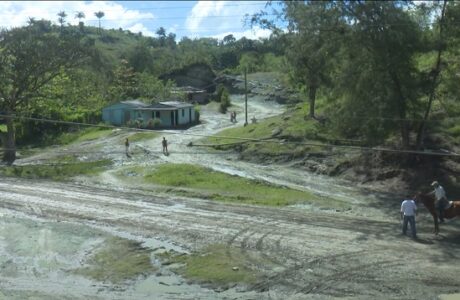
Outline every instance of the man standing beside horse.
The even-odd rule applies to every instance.
[[[436,201],[435,202],[435,206],[439,213],[439,217],[440,223],[444,223],[444,209],[448,204],[448,202],[444,188],[436,181],[434,181],[431,185],[434,189],[430,194],[435,196]]]
[[[417,238],[416,233],[415,217],[416,215],[417,207],[414,200],[410,199],[410,197],[406,197],[406,198],[407,199],[402,202],[400,213],[401,211],[401,218],[403,221],[402,232],[405,236],[407,230],[408,222],[410,225],[412,233],[412,237],[415,239]]]

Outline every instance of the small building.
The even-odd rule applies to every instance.
[[[129,100],[113,104],[102,109],[102,118],[103,122],[109,123],[113,125],[123,125],[128,124],[129,121],[136,119],[135,110],[139,108],[148,106],[149,105],[139,100]]]
[[[190,103],[205,104],[209,102],[209,95],[207,91],[206,90],[193,87],[189,86],[185,86],[183,87],[179,87],[175,88],[172,90],[172,94],[177,96],[179,94],[185,94],[185,97],[186,101]]]
[[[171,101],[156,103],[149,105],[137,100],[133,100],[129,101],[124,101],[104,108],[102,113],[103,121],[115,125],[128,125],[132,122],[138,122],[141,127],[148,127],[153,124],[159,128],[169,128],[186,127],[194,124],[197,122],[194,108],[192,104],[176,101]]]

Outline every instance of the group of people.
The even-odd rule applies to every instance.
[[[417,207],[414,199],[408,196],[402,203],[400,208],[402,223],[402,234],[406,235],[408,224],[410,225],[412,236],[414,239],[417,238],[415,221],[415,217],[417,213]],[[435,206],[437,210],[440,223],[444,223],[444,211],[449,202],[448,202],[444,188],[436,181],[431,184],[433,191],[429,193],[435,197]]]
[[[163,136],[162,143],[162,151],[164,155],[169,155],[168,148],[168,141]],[[125,153],[128,158],[131,158],[131,155],[129,150],[130,146],[129,140],[127,137],[125,140]]]

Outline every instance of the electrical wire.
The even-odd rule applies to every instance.
[[[274,143],[284,145],[293,145],[302,146],[319,147],[332,148],[351,149],[363,151],[370,151],[383,152],[407,154],[413,154],[439,156],[460,157],[460,154],[448,152],[411,150],[399,149],[394,149],[378,147],[355,146],[349,145],[337,145],[333,144],[286,141],[275,139],[274,138],[262,139],[242,137],[229,136],[215,135],[201,134],[182,131],[173,131],[155,130],[135,128],[121,126],[119,127],[112,125],[103,125],[75,122],[55,120],[40,118],[28,117],[13,115],[0,114],[0,117],[6,118],[28,120],[40,122],[60,124],[84,126],[91,127],[111,129],[117,129],[129,131],[162,133],[162,135],[180,135],[202,137],[250,142],[263,143]],[[218,143],[212,147],[219,147]]]

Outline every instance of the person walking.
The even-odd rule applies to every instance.
[[[129,158],[131,157],[129,153],[129,149],[130,145],[128,138],[126,138],[125,143],[125,152],[127,157]]]
[[[162,148],[163,154],[167,155],[169,154],[168,151],[168,143],[166,139],[164,138],[166,137],[163,137],[162,144]]]
[[[402,232],[405,236],[406,235],[408,223],[410,224],[411,229],[412,233],[412,237],[415,239],[417,238],[416,231],[416,227],[415,218],[417,211],[417,207],[414,200],[409,197],[405,197],[407,198],[402,202],[400,212],[401,218],[403,222],[402,228]]]
[[[438,210],[440,223],[444,223],[444,209],[448,202],[444,188],[436,181],[433,181],[431,185],[434,189],[430,194],[435,196],[435,206],[437,210]]]

